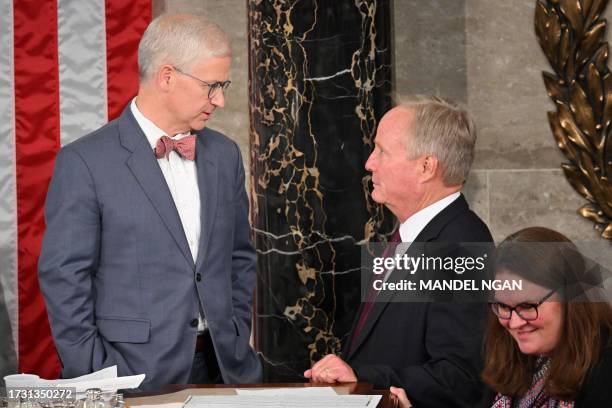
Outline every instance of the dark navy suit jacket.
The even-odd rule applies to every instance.
[[[422,303],[403,301],[379,301],[374,304],[358,337],[352,340],[356,344],[350,348],[350,341],[344,346],[343,357],[354,370],[359,380],[373,383],[376,388],[385,389],[392,385],[405,388],[409,398],[415,407],[473,407],[480,399],[484,387],[479,380],[482,366],[482,336],[484,331],[485,303],[445,302]],[[492,237],[486,225],[470,209],[462,194],[432,219],[416,238],[414,242],[428,244],[434,250],[423,255],[436,256],[435,250],[443,247],[434,243],[492,243]],[[414,244],[408,250],[409,254],[418,245]],[[394,278],[395,272],[390,275],[390,279]],[[412,256],[421,256],[420,252]]]

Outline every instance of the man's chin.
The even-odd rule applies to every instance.
[[[384,197],[383,197],[375,190],[373,191],[372,192],[371,196],[373,200],[373,201],[379,204],[384,204]]]
[[[204,121],[198,120],[199,121],[192,122],[190,125],[191,129],[194,130],[198,131],[204,129],[206,126],[207,122],[205,119]]]

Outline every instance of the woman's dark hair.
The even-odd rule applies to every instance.
[[[604,341],[609,341],[612,330],[612,308],[608,302],[594,302],[576,301],[577,296],[576,287],[586,273],[585,261],[575,245],[565,236],[555,231],[541,227],[531,227],[519,231],[506,238],[497,248],[493,260],[495,271],[507,271],[546,288],[555,289],[563,300],[563,335],[552,353],[544,391],[551,397],[564,400],[573,400],[582,386],[592,366],[596,363]],[[490,310],[484,344],[485,364],[482,376],[484,381],[496,391],[508,396],[523,396],[531,386],[538,356],[523,354],[509,332],[500,324],[496,315]]]

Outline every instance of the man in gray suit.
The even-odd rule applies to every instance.
[[[149,25],[139,45],[140,90],[119,118],[60,150],[45,207],[47,227],[38,269],[53,334],[63,368],[62,377],[74,377],[116,364],[120,375],[147,374],[142,389],[152,389],[169,383],[248,383],[261,381],[261,363],[249,344],[251,328],[252,294],[255,281],[255,254],[251,244],[244,170],[238,146],[225,136],[205,127],[211,114],[225,105],[224,92],[227,88],[231,54],[227,38],[215,24],[193,15],[162,15]]]

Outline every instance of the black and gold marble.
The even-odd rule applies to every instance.
[[[391,105],[390,0],[319,1],[283,0],[270,1],[250,0],[248,4],[249,20],[249,59],[252,221],[258,258],[258,284],[256,300],[256,345],[265,363],[265,379],[269,381],[300,381],[303,370],[327,353],[338,353],[354,318],[360,296],[360,246],[371,240],[381,240],[391,228],[392,217],[372,201],[370,179],[363,166],[371,150],[378,120]]]

